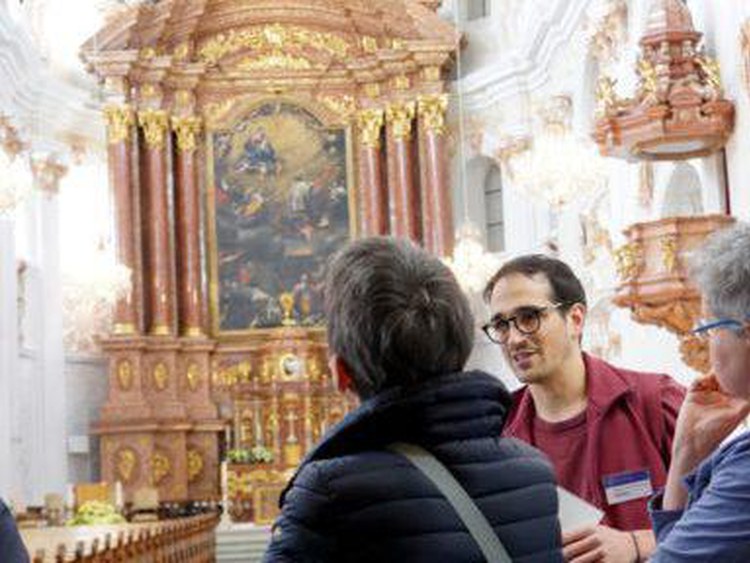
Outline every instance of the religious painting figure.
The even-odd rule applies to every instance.
[[[229,128],[214,132],[212,136],[212,218],[215,243],[210,252],[216,271],[214,305],[216,314],[215,327],[220,332],[232,332],[294,324],[312,326],[322,323],[322,304],[318,295],[324,275],[326,258],[348,241],[350,230],[347,147],[345,128],[328,128],[307,109],[285,102],[270,102],[255,107]],[[286,314],[279,299],[281,294],[294,296],[293,308]]]

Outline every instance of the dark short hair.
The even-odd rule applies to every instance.
[[[329,264],[326,282],[325,299],[329,348],[349,366],[355,388],[360,397],[365,399],[387,388],[413,383],[463,369],[473,346],[474,320],[468,301],[449,268],[438,259],[408,241],[386,237],[373,237],[352,242],[334,256]]]
[[[520,274],[529,277],[542,273],[550,283],[552,290],[551,298],[554,302],[569,305],[576,303],[586,304],[586,296],[583,286],[578,278],[566,263],[558,259],[541,254],[531,254],[517,257],[507,262],[494,274],[485,287],[483,294],[485,301],[489,304],[496,284],[503,278],[513,274]]]

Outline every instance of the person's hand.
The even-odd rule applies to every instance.
[[[680,510],[686,505],[687,493],[683,483],[683,478],[694,470],[698,464],[715,450],[720,444],[750,412],[750,403],[745,399],[730,396],[722,390],[715,375],[710,374],[693,381],[679,413],[674,434],[672,458],[669,469],[661,508],[668,510]]]
[[[601,525],[571,531],[563,534],[562,538],[563,544],[563,555],[566,562],[571,563],[591,563],[595,562],[614,563],[632,563],[637,560],[638,554],[631,534]]]
[[[721,388],[715,374],[710,374],[693,381],[678,416],[673,443],[673,460],[681,464],[684,474],[692,471],[696,465],[714,451],[717,447],[737,426],[750,412],[750,404],[747,400],[727,395]]]

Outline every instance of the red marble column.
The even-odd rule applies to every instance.
[[[389,106],[386,111],[387,133],[387,162],[390,232],[393,236],[408,238],[419,243],[421,239],[420,208],[419,196],[415,186],[414,177],[414,162],[411,138],[412,124],[415,113],[414,103],[397,103]]]
[[[196,153],[196,137],[200,131],[200,119],[193,116],[171,118],[177,141],[176,160],[175,164],[176,230],[178,273],[177,287],[179,308],[179,318],[178,325],[180,335],[188,337],[203,337],[201,268],[200,257],[200,219]]]
[[[119,262],[131,270],[131,285],[126,295],[119,299],[116,305],[113,322],[113,334],[118,335],[134,335],[138,333],[138,320],[136,300],[136,278],[137,260],[134,228],[133,189],[133,176],[131,154],[131,137],[134,121],[132,109],[126,105],[105,107],[104,114],[107,125],[109,181],[114,193],[115,203],[117,242],[117,257]]]
[[[139,121],[144,133],[145,145],[143,153],[144,160],[143,167],[146,191],[146,203],[148,210],[145,217],[148,222],[147,250],[149,270],[145,282],[148,286],[150,312],[148,331],[151,336],[167,336],[173,334],[173,302],[171,293],[172,263],[167,176],[167,162],[165,148],[168,125],[167,114],[162,110],[154,110],[150,109],[139,112]]]
[[[449,256],[453,253],[454,235],[452,203],[447,165],[445,133],[445,114],[447,107],[447,96],[443,94],[421,96],[418,102],[418,119],[420,135],[421,173],[421,190],[423,206],[422,220],[424,245],[427,250],[438,256]]]
[[[360,212],[359,217],[360,233],[364,236],[380,235],[388,233],[387,196],[383,183],[381,148],[381,134],[383,123],[383,110],[376,108],[362,110],[357,116],[358,136],[358,167],[360,200],[359,205]]]

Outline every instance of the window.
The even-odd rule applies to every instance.
[[[500,169],[496,165],[492,165],[489,169],[485,178],[484,189],[486,212],[487,250],[490,252],[499,252],[505,249],[504,237],[503,194],[502,185],[502,181]]]
[[[465,0],[464,10],[466,22],[480,19],[486,17],[490,14],[490,0]]]

